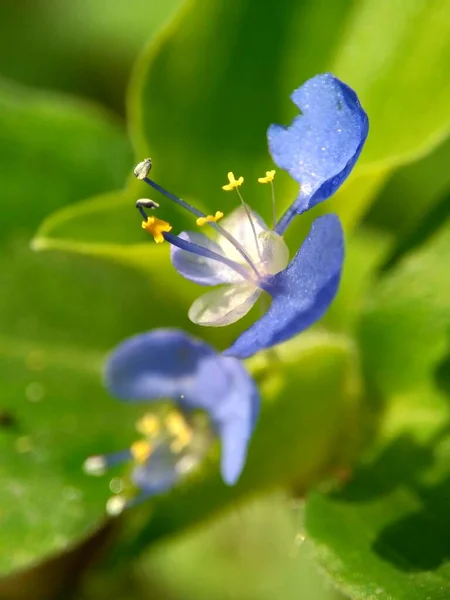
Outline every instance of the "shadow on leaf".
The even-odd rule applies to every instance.
[[[354,503],[367,503],[380,500],[387,514],[398,509],[394,502],[400,503],[403,497],[409,499],[399,508],[404,510],[404,516],[381,527],[375,534],[371,548],[379,557],[406,572],[414,572],[434,570],[450,558],[450,479],[450,474],[440,478],[432,475],[440,472],[437,456],[437,450],[440,445],[450,446],[450,427],[447,423],[427,445],[419,444],[412,435],[403,434],[388,445],[375,461],[356,470],[353,480],[342,490],[333,494],[333,499],[339,502]],[[398,490],[403,494],[394,501],[392,495]],[[413,509],[414,503],[420,505],[419,511]],[[428,483],[432,477],[433,483]]]

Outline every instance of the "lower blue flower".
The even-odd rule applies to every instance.
[[[256,423],[260,402],[259,393],[255,383],[238,359],[221,355],[207,344],[179,330],[158,329],[128,339],[114,350],[106,364],[105,383],[111,394],[125,401],[147,402],[170,399],[174,407],[158,413],[147,413],[137,422],[137,428],[143,437],[128,449],[114,454],[89,457],[85,464],[86,472],[100,474],[109,467],[123,461],[133,461],[132,482],[140,491],[134,499],[127,500],[122,496],[114,496],[108,504],[108,513],[118,513],[126,506],[153,495],[167,491],[198,466],[208,452],[216,436],[221,441],[221,474],[225,483],[232,485],[236,483],[244,467],[248,445]]]

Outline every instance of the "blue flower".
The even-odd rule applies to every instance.
[[[198,466],[209,450],[217,435],[221,442],[221,475],[226,484],[232,485],[236,482],[244,466],[249,441],[254,429],[259,410],[260,399],[256,385],[239,360],[221,355],[205,343],[179,330],[158,329],[128,339],[116,348],[108,359],[105,375],[106,386],[111,394],[125,401],[146,402],[168,399],[172,401],[172,407],[162,407],[156,412],[148,412],[135,424],[142,437],[128,449],[108,455],[90,457],[85,464],[85,471],[100,475],[109,467],[119,462],[132,461],[134,466],[131,475],[132,482],[141,492],[131,501],[122,496],[114,496],[108,504],[108,512],[119,513],[125,506],[169,489]]]
[[[215,230],[215,240],[197,232],[183,232],[179,235],[172,234],[170,224],[153,216],[148,217],[144,209],[157,207],[156,203],[148,200],[138,201],[137,205],[144,218],[143,227],[152,234],[157,242],[168,241],[171,245],[172,262],[178,272],[186,278],[203,286],[220,286],[196,299],[188,313],[194,323],[210,326],[223,326],[235,322],[249,312],[264,290],[272,296],[272,303],[268,311],[235,341],[225,354],[243,358],[288,339],[310,326],[326,312],[338,290],[344,257],[343,229],[337,216],[330,214],[315,219],[307,237],[290,263],[288,249],[282,237],[292,219],[333,195],[347,177],[358,159],[368,133],[368,119],[354,91],[329,73],[311,79],[293,93],[292,99],[302,113],[287,128],[272,124],[268,132],[269,148],[274,162],[289,173],[301,185],[298,197],[271,229],[245,202],[240,192],[243,176],[236,179],[233,173],[228,173],[228,181],[223,190],[236,190],[241,206],[218,224],[223,215],[219,210],[213,215],[206,215],[176,196],[168,192],[148,177],[152,162],[148,158],[136,167],[135,174],[158,191],[195,215],[199,226],[207,224]],[[275,171],[269,171],[258,181],[273,186]]]

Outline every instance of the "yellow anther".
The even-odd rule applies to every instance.
[[[174,438],[170,444],[170,448],[173,453],[178,453],[189,444],[192,438],[192,432],[182,415],[172,410],[165,418],[165,424],[167,429],[170,434]]]
[[[151,437],[155,437],[159,434],[160,430],[160,422],[158,418],[154,415],[147,413],[142,418],[137,421],[136,426],[136,430],[143,435]]]
[[[181,435],[177,437],[172,441],[170,445],[170,449],[172,453],[177,454],[181,452],[190,442],[192,438],[192,434],[186,432],[186,435]]]
[[[205,217],[200,217],[196,220],[196,224],[201,227],[207,223],[212,222],[216,222],[224,216],[224,213],[220,211],[216,211],[215,216],[209,215]]]
[[[188,428],[185,420],[180,413],[175,411],[170,411],[165,418],[165,424],[168,430],[171,435],[176,436],[181,432]]]
[[[150,456],[152,452],[152,446],[148,441],[144,440],[140,440],[133,443],[131,447],[131,453],[133,457],[137,463],[141,464],[145,463]]]
[[[231,172],[227,173],[229,183],[226,185],[222,186],[222,190],[229,191],[235,189],[243,184],[244,180],[245,179],[241,176],[236,180],[233,173]]]
[[[274,170],[270,170],[272,171],[266,171],[266,175],[267,176],[258,178],[258,182],[261,183],[269,183],[273,182],[275,175],[276,171]]]
[[[172,230],[172,226],[167,222],[156,217],[148,217],[147,220],[142,222],[142,228],[151,234],[152,234],[156,243],[162,243],[164,240],[163,232],[168,232]]]

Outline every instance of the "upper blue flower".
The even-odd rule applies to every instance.
[[[105,468],[120,461],[133,460],[132,482],[141,490],[138,499],[167,490],[198,465],[208,450],[215,435],[221,440],[221,472],[223,480],[230,485],[236,482],[244,466],[249,441],[255,426],[259,408],[259,394],[254,382],[239,360],[219,354],[209,345],[178,330],[158,329],[131,338],[122,343],[111,355],[106,366],[105,377],[106,386],[112,395],[127,401],[149,402],[164,399],[172,400],[173,408],[146,414],[138,421],[137,428],[142,437],[127,450],[109,455],[91,457],[85,464],[89,472],[103,472]],[[109,507],[112,513],[126,506],[123,497],[113,497]]]
[[[236,190],[241,206],[218,224],[223,214],[207,215],[162,188],[148,177],[152,162],[148,159],[136,166],[135,175],[195,215],[199,226],[209,225],[216,231],[214,240],[199,232],[183,232],[178,236],[171,233],[171,225],[155,217],[147,217],[144,208],[158,207],[153,201],[139,200],[137,205],[144,217],[143,227],[152,234],[157,242],[168,241],[171,245],[172,262],[181,275],[201,285],[220,287],[199,297],[190,308],[189,318],[200,325],[219,326],[233,323],[248,313],[263,291],[271,295],[273,301],[269,310],[234,342],[225,354],[243,358],[292,337],[311,325],[325,313],[338,290],[344,257],[343,232],[337,215],[327,215],[316,219],[306,239],[290,263],[288,249],[282,236],[293,218],[333,195],[347,177],[357,160],[368,134],[368,119],[354,91],[329,73],[311,79],[293,93],[292,99],[302,112],[288,128],[272,125],[268,132],[269,148],[275,163],[290,174],[300,185],[300,191],[295,201],[271,228],[244,202],[239,189],[243,182],[243,176],[236,179],[232,172],[228,174],[229,183],[222,187],[226,190]],[[269,171],[259,181],[273,186],[275,171]]]

